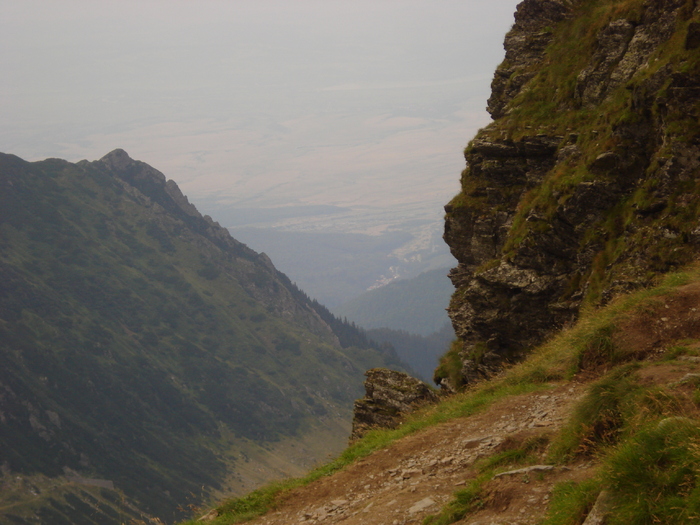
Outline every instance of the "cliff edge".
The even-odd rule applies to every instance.
[[[461,176],[461,191],[446,207],[444,238],[460,265],[449,274],[456,289],[448,311],[458,338],[435,373],[435,381],[447,389],[457,389],[474,380],[492,375],[505,360],[516,360],[555,331],[573,322],[584,308],[601,306],[618,294],[653,284],[658,276],[694,260],[700,248],[700,188],[697,183],[700,170],[700,51],[700,8],[695,1],[678,0],[614,1],[525,0],[518,6],[513,27],[505,38],[506,57],[494,75],[488,109],[495,120],[477,134],[464,151],[467,165]]]

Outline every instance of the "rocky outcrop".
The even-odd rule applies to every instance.
[[[662,43],[666,42],[674,33],[682,8],[688,3],[683,0],[665,0],[647,3],[639,20],[622,18],[613,20],[600,30],[596,38],[596,49],[587,67],[580,72],[577,79],[576,91],[577,103],[592,109],[614,90],[633,77]]]
[[[436,392],[423,382],[404,373],[382,368],[374,368],[365,373],[367,378],[364,384],[366,392],[365,397],[355,402],[351,441],[360,438],[368,431],[374,428],[396,428],[407,414],[426,404],[437,402],[439,398]]]
[[[479,132],[464,152],[468,168],[461,174],[462,192],[446,206],[445,239],[460,264],[449,274],[456,289],[448,311],[459,340],[437,370],[435,380],[449,390],[494,373],[504,360],[518,358],[553,332],[576,318],[583,305],[597,306],[618,294],[652,283],[657,275],[691,261],[700,251],[700,125],[700,62],[694,50],[700,47],[700,9],[682,0],[649,0],[629,3],[623,8],[594,11],[593,1],[524,0],[518,7],[515,24],[505,39],[506,58],[495,74],[488,108],[496,121]]]
[[[506,36],[504,45],[506,52],[505,60],[497,70],[491,85],[492,93],[488,101],[487,109],[494,119],[505,115],[508,102],[514,98],[534,75],[537,67],[543,59],[545,51],[552,39],[551,25],[571,15],[574,2],[567,0],[526,0],[517,6],[514,25]]]

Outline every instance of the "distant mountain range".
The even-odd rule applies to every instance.
[[[182,515],[175,508],[187,501],[197,505],[216,490],[244,491],[257,482],[308,466],[325,454],[341,449],[348,434],[352,401],[362,394],[362,372],[377,365],[403,368],[392,349],[370,342],[363,331],[338,319],[302,292],[264,256],[232,238],[226,230],[196,210],[178,188],[155,169],[117,149],[98,161],[71,163],[56,159],[30,163],[12,155],[0,154],[0,460],[3,489],[0,493],[0,520],[4,523],[118,523],[154,515],[168,522]],[[281,462],[273,451],[284,446],[297,448]]]
[[[434,373],[439,364],[440,358],[448,351],[451,342],[456,338],[452,326],[449,322],[444,324],[441,329],[426,336],[419,335],[403,330],[395,330],[387,328],[377,328],[367,330],[367,335],[375,341],[386,343],[393,346],[400,359],[406,363],[420,379],[429,383],[433,382]]]
[[[448,277],[449,268],[440,268],[425,272],[412,279],[397,280],[382,287],[371,290],[333,309],[334,314],[354,322],[367,329],[380,328],[389,328],[395,330],[401,330],[414,334],[427,336],[442,329],[449,320],[446,310],[454,289]]]
[[[391,344],[396,350],[401,359],[424,381],[431,382],[440,357],[447,352],[450,343],[456,338],[446,310],[454,289],[448,277],[449,268],[441,268],[425,272],[411,279],[397,280],[386,285],[369,291],[333,309],[334,314],[350,321],[367,330],[367,334],[374,340]]]
[[[426,271],[453,266],[455,261],[441,237],[441,223],[414,221],[411,227],[395,228],[378,235],[328,231],[296,231],[259,227],[241,227],[229,228],[232,235],[256,250],[268,254],[279,268],[304,290],[330,308],[334,309],[376,287],[380,287],[398,278],[410,279]],[[273,216],[276,210],[269,210]]]

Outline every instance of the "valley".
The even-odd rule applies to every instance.
[[[460,192],[445,205],[445,240],[459,264],[449,272],[454,289],[448,311],[456,336],[434,374],[443,398],[418,410],[400,407],[409,381],[379,382],[380,371],[368,374],[365,399],[356,402],[356,419],[367,431],[368,412],[374,411],[376,424],[335,459],[300,478],[266,486],[246,496],[219,502],[201,518],[213,524],[252,520],[256,524],[309,523],[521,525],[644,525],[652,523],[693,524],[700,516],[699,395],[700,279],[697,260],[700,253],[700,7],[695,0],[525,0],[516,7],[515,23],[504,39],[505,58],[494,74],[487,109],[494,119],[466,145]]]
[[[257,186],[261,165],[249,159],[227,192],[214,190],[218,172],[198,177],[188,148],[185,185],[206,184],[195,207],[172,179],[119,148],[94,161],[70,162],[55,158],[29,162],[7,152],[0,155],[0,520],[12,525],[232,524],[505,525],[690,525],[700,518],[700,3],[695,0],[523,0],[504,42],[505,57],[493,76],[487,107],[493,119],[468,142],[450,183],[431,170],[430,146],[408,147],[427,133],[460,139],[458,82],[445,84],[451,103],[351,118],[340,142],[322,142],[323,131],[291,112],[285,121],[256,116],[257,132],[221,134],[241,152],[250,145],[271,174],[264,188]],[[419,90],[430,85],[378,81],[334,84],[319,95],[330,100],[340,92]],[[371,125],[368,142],[350,141],[360,122]],[[407,154],[393,165],[389,144],[402,145]],[[446,266],[453,291],[443,318]],[[401,373],[412,369],[440,391]],[[438,227],[444,217],[444,248]]]

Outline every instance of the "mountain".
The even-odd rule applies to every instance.
[[[442,268],[425,272],[411,279],[396,280],[382,287],[370,290],[351,300],[333,308],[333,312],[340,317],[345,317],[366,329],[383,328],[405,331],[414,334],[426,336],[438,331],[449,321],[446,311],[453,288],[447,276],[448,268]]]
[[[467,165],[461,176],[462,190],[446,207],[445,238],[460,265],[450,273],[456,288],[448,310],[458,337],[435,373],[443,388],[443,401],[414,412],[393,429],[375,428],[348,447],[340,457],[303,477],[219,504],[204,516],[213,524],[248,521],[253,524],[315,523],[353,525],[484,523],[561,525],[690,524],[700,519],[700,267],[700,25],[699,2],[682,0],[523,0],[517,8],[514,25],[505,38],[506,57],[493,78],[489,109],[495,121],[478,133],[465,150]],[[392,398],[385,380],[383,392],[368,383],[366,397]]]
[[[361,395],[362,373],[373,366],[401,366],[392,350],[370,342],[362,331],[333,317],[329,311],[295,287],[267,258],[237,241],[209,217],[200,215],[172,181],[150,166],[117,149],[98,161],[71,163],[57,159],[28,163],[13,155],[0,154],[0,460],[3,489],[0,493],[0,521],[7,523],[119,523],[156,517],[167,522],[221,490],[242,492],[267,479],[300,472],[343,446],[349,436],[352,401]]]
[[[389,228],[386,232],[371,235],[365,233],[298,231],[258,227],[230,227],[233,236],[255,249],[267,253],[276,263],[279,268],[304,290],[330,308],[335,308],[370,289],[387,283],[398,277],[411,278],[429,270],[451,266],[455,261],[440,236],[440,225],[417,221],[409,218],[403,228]],[[226,209],[221,208],[221,213],[227,217]]]
[[[446,206],[445,239],[460,265],[449,274],[456,288],[449,311],[459,342],[444,359],[437,376],[447,388],[456,388],[497,371],[504,361],[516,359],[579,316],[580,312],[606,304],[617,295],[657,283],[658,277],[695,259],[700,251],[700,190],[698,174],[700,167],[700,28],[696,4],[682,0],[579,1],[527,0],[518,5],[514,26],[505,38],[506,57],[495,73],[488,109],[495,120],[477,134],[464,151],[468,166],[461,176],[462,191]]]

